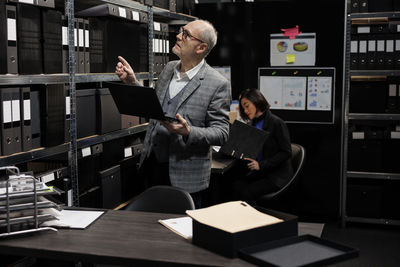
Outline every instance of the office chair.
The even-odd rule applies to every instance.
[[[298,144],[293,144],[292,142],[291,146],[292,152],[292,156],[291,160],[293,171],[293,175],[290,179],[286,185],[279,190],[278,191],[266,194],[260,197],[257,202],[265,203],[270,201],[282,195],[288,191],[295,183],[303,167],[305,160],[305,151],[304,147]]]
[[[149,188],[137,196],[130,204],[126,206],[125,210],[136,211],[156,212],[161,213],[168,213],[185,214],[185,210],[191,210],[195,209],[195,206],[191,196],[189,193],[179,188],[171,186],[160,185]]]

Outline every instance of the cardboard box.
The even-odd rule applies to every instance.
[[[261,227],[253,228],[249,230],[234,233],[230,233],[201,223],[193,219],[193,238],[192,243],[228,257],[237,257],[237,251],[243,248],[270,241],[284,238],[292,236],[297,236],[298,232],[298,220],[296,216],[259,207],[255,207],[259,211],[283,220],[282,222]]]

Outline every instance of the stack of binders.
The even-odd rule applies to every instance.
[[[90,36],[89,31],[89,20],[80,18],[75,18],[74,25],[74,37],[75,59],[75,73],[90,73],[90,44],[89,40]],[[61,28],[62,34],[62,65],[61,63],[63,73],[68,73],[69,71],[68,66],[69,62],[68,43],[68,20],[66,16],[62,16],[62,24]]]
[[[29,1],[15,0],[8,0],[9,4],[5,4],[6,1],[1,1],[0,6],[0,19],[4,20],[0,27],[0,43],[1,47],[0,58],[0,73],[25,74],[61,73],[61,30],[59,26],[61,23],[61,13],[52,9],[55,5],[53,0],[33,0]]]
[[[148,67],[147,50],[147,14],[123,7],[111,4],[103,4],[76,13],[77,16],[85,17],[89,17],[89,38],[90,54],[91,72],[114,72],[118,56],[122,56],[129,62],[133,64],[136,72],[146,72]]]
[[[1,155],[8,155],[24,151],[32,150],[32,140],[31,117],[31,96],[29,87],[25,87],[21,88],[17,87],[13,87],[9,88],[0,88],[1,131],[0,133],[1,139]]]
[[[396,69],[400,69],[400,29],[398,22],[392,22],[389,24],[361,25],[352,25],[352,31],[350,52],[351,58],[351,69],[365,70],[381,69],[389,70]]]
[[[153,72],[156,74],[160,74],[163,69],[166,65],[169,59],[169,31],[168,24],[156,22],[154,22],[154,27],[153,50]]]

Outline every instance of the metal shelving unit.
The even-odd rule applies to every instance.
[[[113,73],[97,73],[77,74],[73,63],[69,68],[69,73],[28,75],[0,75],[0,85],[23,85],[46,84],[69,84],[70,104],[71,117],[70,118],[70,142],[53,147],[39,148],[26,152],[22,152],[7,156],[0,156],[0,165],[2,166],[19,164],[68,152],[68,157],[73,194],[73,206],[79,206],[78,186],[77,161],[77,153],[79,149],[92,145],[144,132],[147,128],[147,124],[143,124],[138,126],[109,133],[104,135],[94,136],[77,140],[76,129],[76,83],[83,83],[113,81],[119,81],[118,76]],[[75,10],[82,10],[97,5],[108,3],[148,13],[148,51],[152,51],[153,27],[153,15],[162,20],[171,23],[178,21],[193,21],[195,17],[188,15],[171,12],[160,8],[148,6],[134,1],[128,0],[55,0],[56,8],[64,9],[68,19],[68,33],[69,41],[68,45],[69,57],[69,62],[75,62],[74,31],[74,14]],[[148,80],[151,86],[155,78],[153,74],[153,54],[149,52],[148,58],[149,60],[148,72],[140,73],[135,73],[138,80]]]
[[[400,220],[385,218],[373,218],[350,216],[347,213],[347,193],[349,179],[361,181],[369,180],[394,181],[400,181],[400,173],[358,171],[348,170],[348,165],[349,125],[353,120],[369,122],[367,121],[395,121],[400,122],[400,114],[378,113],[349,113],[350,99],[351,81],[364,81],[368,82],[385,80],[389,77],[400,77],[400,70],[350,70],[350,59],[351,25],[354,24],[374,24],[377,20],[382,21],[387,21],[390,19],[400,19],[400,12],[359,13],[353,14],[348,14],[346,9],[345,33],[346,31],[344,63],[344,75],[342,121],[342,134],[341,141],[342,145],[341,154],[341,201],[340,205],[341,223],[343,227],[349,222],[369,223],[391,225],[400,225]]]

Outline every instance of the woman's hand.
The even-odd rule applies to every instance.
[[[245,158],[243,159],[250,162],[247,163],[247,167],[251,170],[256,170],[256,171],[260,170],[260,168],[259,164],[256,160],[249,158]]]

